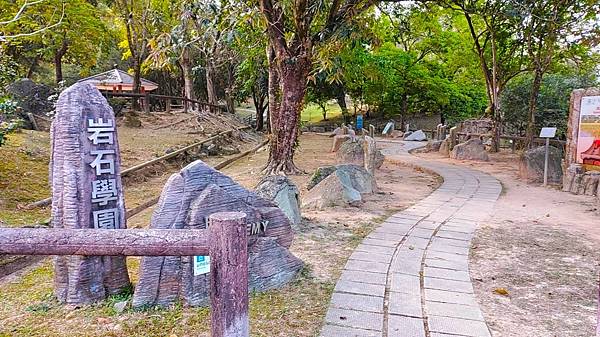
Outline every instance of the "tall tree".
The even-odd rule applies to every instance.
[[[492,150],[499,151],[499,139],[502,120],[501,111],[499,107],[499,98],[503,89],[512,78],[528,70],[525,46],[517,18],[508,13],[511,8],[507,2],[500,0],[443,0],[439,2],[444,6],[458,12],[465,20],[466,29],[470,35],[473,43],[473,49],[478,57],[482,73],[485,80],[489,104],[488,113],[494,121]]]
[[[302,0],[291,2],[280,0],[259,0],[260,9],[267,23],[267,34],[269,42],[268,58],[269,62],[269,107],[271,128],[272,132],[269,157],[264,173],[269,174],[285,173],[292,174],[301,172],[293,162],[294,148],[297,140],[300,111],[302,107],[307,85],[307,79],[312,69],[315,48],[322,47],[339,37],[337,33],[349,23],[373,6],[378,0],[342,0],[324,1]]]
[[[544,75],[548,72],[553,64],[560,59],[564,51],[574,45],[578,45],[584,39],[587,31],[599,28],[596,15],[600,9],[600,2],[591,0],[531,0],[517,1],[513,0],[509,2],[521,25],[521,29],[523,33],[527,52],[533,74],[533,79],[528,104],[528,121],[526,137],[526,147],[532,147],[536,129],[536,122],[537,102]]]

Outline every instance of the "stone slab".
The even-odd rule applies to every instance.
[[[466,305],[453,303],[448,303],[434,302],[426,301],[427,313],[430,315],[443,316],[450,317],[461,318],[480,321],[485,321],[479,307],[470,306]]]
[[[388,337],[425,337],[425,331],[423,319],[401,316],[390,315],[388,323]]]
[[[360,282],[356,282],[347,280],[339,280],[336,284],[334,291],[337,292],[351,293],[353,294],[375,296],[380,297],[384,297],[385,291],[385,285],[381,284],[372,284]]]
[[[381,337],[382,333],[379,331],[367,330],[355,328],[339,326],[334,325],[330,324],[326,324],[323,328],[321,332],[320,337],[342,337],[340,336],[349,337]]]
[[[471,294],[473,293],[473,288],[471,282],[466,282],[449,280],[426,277],[424,279],[424,288],[443,290],[459,292]]]
[[[420,292],[412,293],[406,293],[390,292],[389,297],[389,313],[392,314],[421,318],[423,317],[423,313],[421,301],[421,296]]]
[[[348,327],[370,330],[381,331],[383,326],[383,314],[342,309],[334,308],[330,308],[326,315],[325,322],[333,324]]]
[[[331,305],[335,308],[343,309],[347,309],[370,312],[381,313],[383,312],[383,298],[371,296],[342,293],[335,292],[332,296]]]
[[[431,315],[428,319],[429,328],[431,332],[435,332],[458,335],[476,337],[491,337],[488,327],[484,322],[457,318],[435,316]]]
[[[386,285],[387,276],[386,274],[366,272],[360,271],[345,271],[340,278],[340,280],[345,280],[364,283]]]
[[[462,305],[479,306],[473,295],[458,292],[448,291],[433,289],[429,289],[425,288],[424,291],[425,300],[429,301],[447,303],[464,304]]]

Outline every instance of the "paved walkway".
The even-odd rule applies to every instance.
[[[466,168],[430,161],[421,160],[408,154],[407,150],[421,145],[408,142],[404,145],[398,144],[383,151],[387,158],[415,164],[435,172],[443,177],[444,183],[429,196],[413,206],[392,216],[363,240],[350,257],[336,286],[321,334],[322,337],[438,337],[466,336],[484,337],[491,336],[475,297],[469,273],[468,260],[471,239],[479,222],[488,217],[501,191],[501,185],[496,179],[484,173]]]

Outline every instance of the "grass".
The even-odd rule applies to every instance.
[[[306,105],[301,114],[301,121],[308,124],[317,123],[323,121],[323,115],[321,107],[312,103]],[[327,119],[333,119],[338,118],[342,115],[339,105],[336,103],[327,103],[326,107],[327,115]]]
[[[11,227],[40,222],[46,220],[49,216],[49,210],[40,209],[24,212],[20,207],[32,202],[49,197],[51,192],[48,181],[49,137],[48,133],[32,131],[23,131],[19,133],[10,134],[6,143],[0,149],[0,225]]]

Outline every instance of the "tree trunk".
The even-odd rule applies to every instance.
[[[297,174],[301,172],[296,166],[293,161],[294,150],[297,139],[300,113],[306,89],[306,79],[311,66],[310,58],[304,53],[299,54],[303,56],[288,57],[278,60],[278,66],[280,78],[280,82],[281,100],[277,107],[277,111],[270,111],[271,127],[272,135],[271,139],[269,160],[264,170],[265,174],[269,175],[281,173],[290,174]],[[270,92],[272,82],[270,80]]]
[[[533,140],[535,136],[535,116],[537,108],[537,102],[538,96],[540,89],[543,76],[542,70],[538,67],[536,67],[534,80],[532,84],[531,92],[529,102],[529,115],[527,128],[526,135],[526,141],[525,148],[528,149],[533,147]]]
[[[350,124],[350,120],[349,113],[346,102],[345,98],[346,94],[344,89],[341,85],[338,91],[337,89],[336,96],[336,100],[341,109],[342,115],[344,119],[344,124]]]
[[[184,84],[184,97],[190,100],[195,100],[194,90],[192,68],[192,63],[190,59],[189,51],[186,47],[182,54],[180,63],[182,71],[183,78]],[[192,104],[192,110],[195,110],[195,104]]]
[[[206,69],[206,81],[207,93],[208,103],[213,105],[217,105],[218,104],[218,100],[214,80],[215,68],[213,63],[209,60],[207,60]]]
[[[54,58],[55,74],[55,81],[57,85],[61,82],[63,81],[62,63],[62,59],[65,54],[66,54],[68,47],[66,41],[63,41],[61,48],[57,49],[55,52]]]
[[[232,114],[235,114],[234,84],[234,73],[233,75],[234,68],[233,64],[229,63],[227,66],[228,73],[227,82],[227,87],[225,91],[225,98],[228,112]]]
[[[262,131],[264,128],[264,122],[265,102],[265,97],[258,87],[253,85],[252,90],[252,94],[253,102],[256,112],[256,131]]]
[[[133,93],[140,93],[141,89],[141,62],[138,58],[134,58],[133,67],[134,74],[133,79]],[[134,98],[132,107],[135,112],[139,109],[139,100],[138,98]]]

